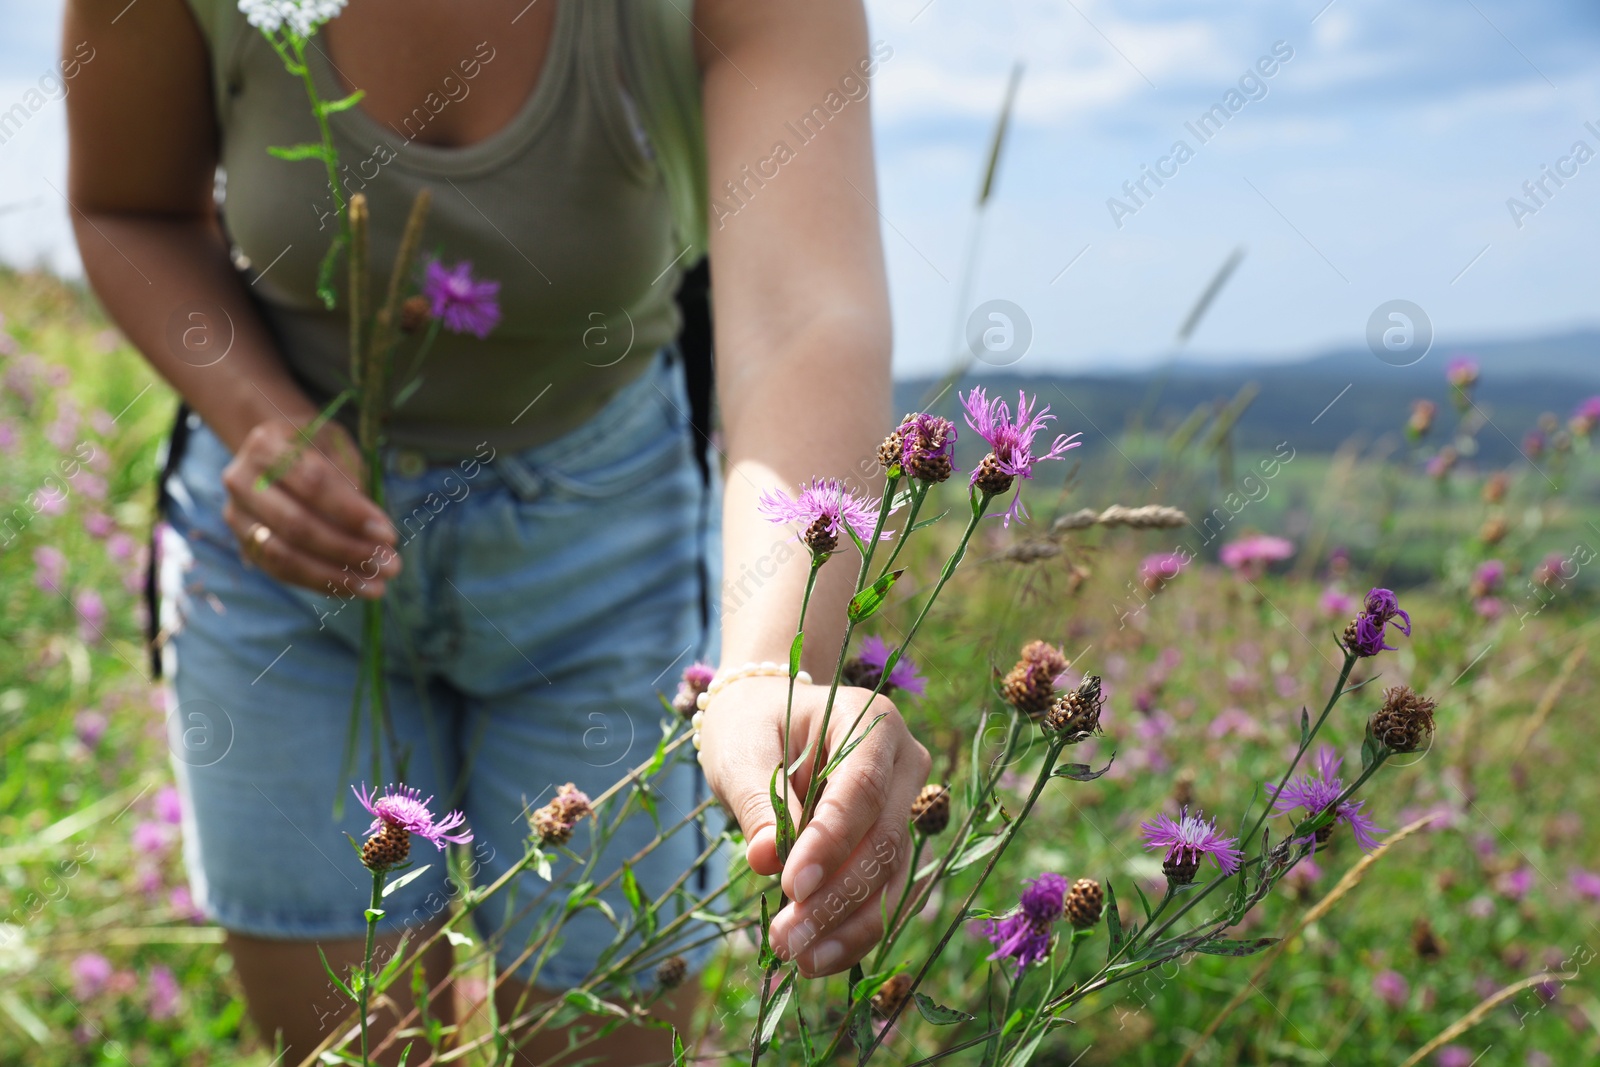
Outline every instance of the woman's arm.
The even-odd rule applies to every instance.
[[[874,452],[889,429],[891,335],[879,227],[865,71],[876,68],[860,0],[698,0],[695,11],[701,59],[712,202],[711,247],[720,408],[727,452],[722,660],[730,668],[756,659],[787,662],[809,563],[809,552],[756,514],[759,492],[776,486],[790,492],[815,475],[838,477],[875,500],[880,490]],[[860,959],[881,936],[881,893],[898,891],[908,859],[906,827],[910,804],[926,778],[930,760],[888,700],[880,697],[874,712],[888,715],[832,777],[813,820],[782,867],[785,892],[796,901],[772,923],[775,948],[810,973],[833,973]],[[752,679],[731,685],[707,708],[703,755],[710,781],[741,821],[756,871],[779,872],[768,786],[779,761],[787,683],[781,679]],[[849,547],[823,567],[807,617],[805,661],[819,685],[797,687],[791,760],[814,738],[843,632],[844,611],[857,572]],[[829,730],[834,748],[870,693],[842,689]]]
[[[224,480],[231,494],[225,517],[259,564],[276,577],[317,589],[350,582],[345,566],[358,567],[396,539],[386,516],[360,491],[359,462],[346,434],[332,426],[280,482],[259,490],[258,477],[289,447],[318,410],[289,375],[230,260],[211,194],[218,153],[206,46],[184,0],[69,0],[62,45],[68,55],[83,41],[94,50],[68,94],[69,166],[67,194],[85,272],[103,305],[136,347],[236,454]],[[397,557],[359,592],[374,597],[399,568]],[[258,527],[272,532],[262,544]]]

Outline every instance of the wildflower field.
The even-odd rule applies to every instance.
[[[924,793],[912,842],[924,862],[964,835],[940,882],[857,976],[779,984],[760,929],[764,893],[777,905],[776,881],[751,874],[737,848],[712,962],[690,980],[705,996],[679,1062],[752,1062],[752,1040],[768,1062],[1061,1064],[1579,1064],[1600,1061],[1600,1003],[1592,973],[1600,939],[1600,836],[1589,826],[1600,795],[1593,769],[1599,460],[1590,447],[1594,424],[1562,411],[1529,460],[1502,470],[1476,468],[1451,439],[1451,408],[1473,387],[1463,362],[1414,415],[1405,462],[1280,449],[1218,461],[1163,434],[1089,435],[1025,485],[1026,521],[973,520],[967,554],[897,664],[884,663],[940,580],[969,512],[966,475],[983,457],[964,425],[955,458],[963,475],[920,485],[919,508],[953,518],[907,542],[899,581],[862,620],[851,680],[890,690],[949,792]],[[274,1049],[248,1025],[221,931],[201,920],[184,879],[167,704],[151,677],[142,600],[159,447],[176,402],[83,294],[42,275],[0,275],[0,584],[6,640],[0,667],[0,1064],[270,1064]],[[1205,937],[1115,969],[1110,962],[1241,861],[1275,871],[1276,891]],[[493,977],[460,938],[459,1030],[414,1026],[411,1062],[507,1063],[479,1008]],[[671,957],[570,999],[575,1017],[646,1016],[654,984],[671,985]],[[664,679],[663,705],[631,710],[643,738],[667,722],[682,752],[691,726]],[[1301,741],[1333,693],[1339,697],[1311,745]],[[1059,402],[1054,432],[1085,431]],[[1343,790],[1369,770],[1360,798]],[[360,1062],[352,1046],[329,1062]]]

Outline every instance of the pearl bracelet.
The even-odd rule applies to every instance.
[[[696,700],[697,710],[691,720],[693,732],[692,743],[697,752],[701,749],[701,733],[705,712],[711,699],[734,682],[753,677],[789,677],[789,669],[784,665],[771,661],[749,662],[735,669],[715,676],[705,692],[699,694]],[[813,681],[808,672],[801,670],[794,676],[797,682],[809,685]]]

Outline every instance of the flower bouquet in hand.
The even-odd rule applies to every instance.
[[[418,270],[419,251],[430,204],[430,192],[422,189],[414,199],[384,291],[372,293],[369,257],[370,208],[363,193],[346,198],[338,177],[339,165],[328,116],[358,105],[362,92],[326,101],[318,93],[305,56],[310,39],[345,7],[345,0],[239,0],[239,9],[270,44],[290,75],[302,80],[320,140],[268,150],[285,161],[318,161],[324,165],[340,225],[318,271],[317,292],[327,309],[339,303],[334,281],[340,254],[347,254],[348,280],[345,303],[350,353],[348,383],[300,433],[300,441],[261,476],[267,484],[286,475],[327,424],[348,404],[356,405],[355,442],[363,464],[366,492],[380,508],[384,506],[382,449],[387,418],[413,396],[423,381],[421,369],[441,329],[485,339],[499,322],[498,282],[473,278],[469,262],[447,268],[435,258]],[[354,747],[363,706],[369,711],[372,780],[383,781],[382,742],[387,704],[381,597],[364,598],[359,672],[354,690],[344,776],[352,777],[356,758]],[[391,561],[392,549],[382,546],[338,589],[329,584],[329,593],[341,599],[352,599]],[[407,752],[390,752],[395,776],[404,778]],[[335,802],[336,814],[342,807],[342,792]]]

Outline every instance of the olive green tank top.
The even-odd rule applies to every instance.
[[[512,120],[488,139],[456,149],[416,141],[431,119],[472,91],[472,79],[500,58],[487,42],[466,57],[396,126],[380,124],[357,106],[329,116],[344,188],[369,198],[374,292],[382,292],[413,197],[425,186],[433,191],[423,253],[448,265],[470,259],[475,277],[500,281],[501,322],[486,339],[442,332],[421,369],[422,381],[392,415],[388,441],[440,458],[469,453],[485,439],[498,448],[520,449],[554,438],[577,426],[647,367],[651,354],[675,337],[679,324],[674,295],[682,270],[705,254],[704,154],[690,22],[670,0],[552,0],[557,6],[551,43],[536,87]],[[349,352],[343,306],[326,311],[315,292],[318,267],[339,225],[321,161],[287,161],[268,155],[268,148],[319,140],[303,87],[230,0],[188,0],[211,50],[215,110],[221,137],[219,185],[223,218],[239,264],[292,372],[320,404],[348,382]],[[308,49],[311,74],[324,100],[346,95],[319,42]]]

